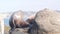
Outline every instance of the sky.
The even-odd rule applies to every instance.
[[[60,10],[60,0],[0,0],[0,13],[3,12],[13,12],[18,10],[29,11],[37,11],[42,9],[47,8],[55,10]]]

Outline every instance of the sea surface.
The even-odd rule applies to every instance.
[[[8,26],[9,26],[9,18],[5,18],[4,20],[4,24]]]

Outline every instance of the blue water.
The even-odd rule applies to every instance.
[[[4,20],[4,24],[8,26],[9,26],[9,18],[5,18]]]

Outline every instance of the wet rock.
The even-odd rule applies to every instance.
[[[39,13],[38,11],[35,17],[35,20],[39,27],[39,31],[37,32],[41,32],[38,34],[60,34],[60,13],[57,12],[53,10],[45,9],[44,10],[40,10]]]

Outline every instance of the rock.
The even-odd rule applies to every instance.
[[[28,32],[27,28],[17,28],[10,33],[12,34],[28,34]]]
[[[5,31],[4,30],[4,34],[9,34],[9,32]]]
[[[57,12],[57,11],[46,9],[42,10],[41,10],[38,12],[37,13],[35,17],[35,20],[37,24],[39,27],[39,31],[37,32],[40,32],[42,34],[60,34],[60,13]]]

